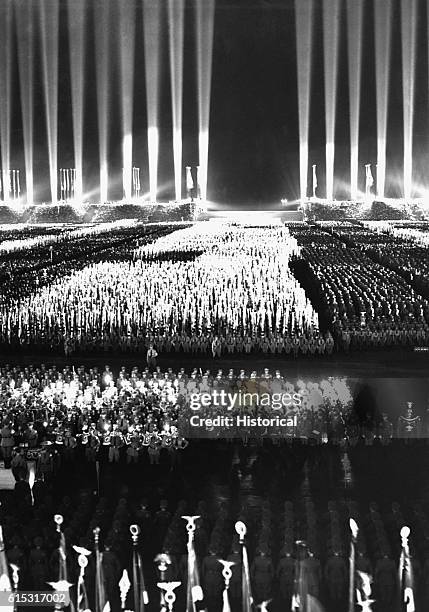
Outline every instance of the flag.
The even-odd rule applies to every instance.
[[[66,546],[65,537],[63,532],[59,528],[59,534],[60,538],[58,550],[59,556],[59,561],[58,580],[57,584],[61,584],[64,588],[63,590],[69,591],[69,589],[66,585],[73,586],[68,581],[67,561]],[[74,612],[74,605],[70,599],[70,610]],[[60,607],[55,609],[61,609]],[[57,605],[60,606],[60,604]]]
[[[12,587],[9,576],[8,564],[6,556],[3,535],[2,527],[0,525],[0,591],[12,592]],[[7,606],[0,606],[0,612],[13,612],[14,608],[13,605]]]
[[[60,540],[58,549],[59,555],[59,566],[58,579],[59,581],[63,580],[67,580],[66,552],[65,538],[63,533],[61,530],[60,535]]]
[[[188,166],[186,168],[186,188],[188,192],[189,192],[194,189],[194,184],[192,176],[191,168],[192,167]]]
[[[83,575],[79,575],[77,586],[77,612],[85,612],[89,609],[89,605],[86,588]]]
[[[228,590],[225,588],[223,592],[223,603],[222,612],[231,612],[231,609],[228,596]]]
[[[356,602],[362,612],[371,612],[372,608],[372,604],[375,600],[371,599],[371,586],[372,578],[370,575],[360,571],[357,571],[356,594]]]
[[[404,610],[407,612],[415,612],[415,606],[413,584],[414,583],[413,574],[409,550],[408,538],[410,534],[410,528],[405,526],[401,529],[400,536],[401,534],[402,547],[399,565],[399,576],[401,587],[402,601],[404,605]]]
[[[77,585],[77,612],[88,612],[89,608],[89,604],[88,599],[84,577],[85,575],[85,569],[88,563],[87,557],[92,553],[85,548],[74,545],[73,548],[79,555],[78,561],[80,569]]]
[[[110,612],[110,606],[107,600],[107,595],[105,589],[105,585],[104,572],[102,564],[102,554],[99,549],[98,538],[98,531],[96,528],[95,541],[96,564],[95,581],[95,612]]]
[[[243,612],[251,612],[252,608],[253,600],[251,590],[250,575],[249,564],[246,546],[243,543],[242,566],[242,608]]]
[[[194,538],[195,522],[200,516],[182,516],[182,518],[188,521],[188,535],[187,550],[188,554],[187,563],[188,570],[187,587],[187,595],[186,612],[196,612],[197,608],[196,603],[203,601],[203,592],[200,583],[199,573],[194,545]],[[189,529],[191,525],[194,529]]]
[[[140,553],[134,547],[133,554],[133,584],[134,590],[134,612],[144,612],[145,606],[149,603],[148,594],[146,590],[143,573],[142,561]]]

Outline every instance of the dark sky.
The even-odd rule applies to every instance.
[[[293,201],[299,193],[298,132],[295,20],[293,0],[216,0],[209,161],[208,198],[217,203],[268,207],[285,197]],[[389,110],[387,196],[401,195],[400,182],[388,179],[402,176],[402,102],[400,1],[393,0],[394,9]],[[365,0],[360,147],[360,186],[363,190],[365,162],[376,162],[376,112],[374,62],[373,0]],[[414,163],[416,182],[424,182],[428,156],[428,82],[426,1],[419,0]],[[318,163],[320,192],[324,192],[324,150],[325,142],[322,20],[322,0],[315,0],[315,6],[310,134],[310,163]],[[88,189],[98,184],[98,147],[93,22],[93,0],[86,0],[87,36],[85,96],[84,186]],[[347,197],[343,184],[349,180],[349,141],[346,9],[342,1],[335,173],[340,180],[336,185],[337,197]],[[186,4],[184,100],[184,164],[197,164],[197,132],[193,1]],[[134,162],[140,167],[143,186],[148,187],[145,92],[142,13],[141,2],[137,2],[134,116]],[[70,86],[66,3],[62,0],[60,17],[59,166],[73,167],[73,154],[71,127]],[[169,185],[160,196],[166,198],[173,197],[173,172],[167,24],[165,10],[162,61],[160,170],[159,183]],[[39,46],[37,39],[36,59],[35,122],[35,178],[40,196],[48,198],[49,183]],[[117,38],[117,20],[113,19],[111,30],[112,58],[111,67],[110,163],[112,175],[121,176],[121,159]],[[24,168],[19,85],[15,49],[13,102],[12,166]],[[120,186],[109,195],[120,198],[122,194]]]

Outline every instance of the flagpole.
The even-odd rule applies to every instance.
[[[222,612],[231,612],[230,604],[228,594],[230,580],[232,576],[232,572],[231,568],[236,562],[231,562],[224,560],[219,559],[219,563],[223,565],[222,575],[224,579],[223,604]]]
[[[59,565],[58,580],[59,582],[67,580],[67,575],[65,563],[65,542],[63,533],[61,529],[61,524],[62,526],[64,520],[62,515],[58,514],[54,516],[54,521],[56,525],[56,530],[59,535],[60,539],[58,551],[59,551]],[[55,609],[60,610],[62,609],[62,605],[56,602]]]
[[[165,553],[161,553],[156,556],[155,561],[157,563],[157,567],[160,575],[160,582],[158,585],[165,582],[165,576],[168,566],[171,562],[170,557]],[[161,612],[165,612],[166,608],[165,607],[165,598],[163,589],[160,588],[161,592],[160,597],[160,608]]]
[[[348,612],[354,612],[355,608],[355,591],[354,593],[355,585],[355,546],[357,539],[359,529],[356,521],[350,517],[349,524],[352,536],[351,538],[350,545],[349,570],[349,597]]]
[[[88,564],[88,559],[87,557],[91,555],[91,551],[79,546],[73,545],[73,548],[78,555],[78,564],[80,569],[78,579],[77,585],[76,602],[76,608],[77,612],[85,612],[89,608],[88,599],[85,583],[85,570]]]
[[[102,584],[102,557],[99,548],[99,544],[100,528],[96,527],[93,531],[94,538],[95,558],[96,562],[95,583],[95,612],[103,612],[104,602],[104,598],[102,594],[104,591],[104,584]]]
[[[188,561],[187,565],[188,569],[187,592],[187,597],[186,612],[196,612],[196,601],[202,601],[203,595],[201,587],[198,579],[195,555],[194,542],[194,535],[196,528],[196,521],[201,517],[198,515],[191,516],[184,515],[181,518],[187,521],[186,528],[188,535],[187,549],[188,555]]]
[[[291,604],[291,608],[292,612],[299,611],[297,610],[305,609],[305,604],[302,600],[304,599],[302,572],[302,562],[305,548],[307,547],[306,543],[302,540],[297,540],[295,543],[297,547],[297,552],[295,565],[294,586],[294,592],[292,595]]]
[[[410,533],[410,528],[406,526],[403,526],[400,532],[401,540],[401,549],[402,547],[400,562],[400,573],[401,595],[401,608],[402,612],[415,612],[414,594],[412,580],[412,571],[409,553],[409,545],[408,540]]]
[[[140,529],[136,524],[130,526],[130,530],[133,546],[133,582],[134,604],[135,612],[144,612],[145,608],[145,605],[149,603],[148,596],[145,586],[141,558],[138,548]]]
[[[84,599],[86,595],[86,591],[85,587],[84,582],[85,569],[88,564],[88,560],[84,554],[80,554],[78,558],[78,562],[80,570],[78,581],[77,598],[77,609],[79,612],[81,603],[83,604],[81,609],[85,610],[88,606],[87,602],[82,602],[80,598]]]
[[[57,610],[61,610],[68,607],[71,612],[74,612],[74,604],[70,597],[70,588],[73,584],[68,581],[66,550],[66,545],[64,535],[61,529],[61,526],[63,522],[63,516],[58,514],[54,516],[54,521],[56,525],[56,530],[59,535],[59,544],[58,548],[59,558],[59,573],[58,580],[54,582],[46,582],[58,593],[67,593],[66,601],[56,602],[54,608]]]
[[[239,537],[239,542],[241,546],[242,555],[242,612],[251,612],[253,601],[251,590],[249,566],[248,562],[247,551],[245,544],[245,536],[247,532],[247,527],[242,521],[238,521],[235,525],[235,529]]]

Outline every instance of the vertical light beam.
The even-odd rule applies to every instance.
[[[10,192],[9,169],[10,171],[10,149],[11,127],[11,90],[12,46],[12,4],[11,0],[2,0],[0,11],[0,136],[1,154],[3,193],[3,197],[4,201],[8,201]]]
[[[39,4],[40,14],[42,52],[42,59],[43,79],[48,146],[50,181],[51,201],[54,205],[58,199],[57,155],[58,143],[58,37],[59,15],[59,4],[58,0],[40,0]]]
[[[83,156],[83,131],[84,87],[86,35],[85,29],[86,7],[86,0],[68,0],[68,22],[70,57],[71,92],[72,106],[73,130],[74,157],[75,161],[76,176],[74,192],[74,199],[79,202],[82,202],[83,192],[83,178],[82,174]]]
[[[351,147],[350,167],[351,185],[350,183],[351,199],[357,200],[358,186],[359,148],[360,101],[361,97],[362,50],[363,16],[363,0],[347,0],[348,49],[349,96],[350,120],[350,149]]]
[[[103,203],[108,200],[108,123],[109,101],[109,51],[111,34],[109,30],[110,22],[110,11],[111,5],[110,0],[95,1],[94,8],[95,30],[96,66],[96,76],[98,119],[99,154],[100,176],[100,202]]]
[[[404,197],[407,199],[411,198],[412,192],[412,164],[413,142],[414,105],[415,85],[416,40],[417,34],[417,0],[401,0],[401,24],[402,58],[403,100],[404,147]]]
[[[124,197],[130,201],[132,197],[132,169],[133,165],[132,160],[133,140],[132,136],[133,122],[134,69],[135,49],[135,0],[118,0],[119,10],[119,35],[118,39],[120,62],[120,90],[121,112],[122,138],[123,182]]]
[[[34,125],[34,112],[33,108],[34,96],[34,25],[33,20],[34,16],[33,3],[26,0],[16,0],[15,6],[16,10],[16,16],[18,51],[19,74],[23,131],[24,145],[26,196],[27,204],[33,204],[34,196],[33,164],[34,156],[34,137],[33,133]]]
[[[340,18],[340,0],[323,0],[323,24],[324,58],[325,94],[325,114],[326,136],[326,196],[328,200],[333,200],[335,145],[336,105],[337,101],[338,61],[339,30]]]
[[[151,202],[156,202],[157,196],[158,157],[159,145],[159,130],[158,125],[159,99],[160,67],[161,13],[161,3],[150,0],[143,0],[143,17],[144,39],[145,63],[146,91],[147,115],[147,129],[149,172],[149,190]]]
[[[377,197],[384,200],[385,194],[386,172],[386,153],[387,131],[388,105],[388,98],[390,78],[390,65],[391,49],[392,27],[392,0],[375,0],[375,60],[377,119]]]
[[[169,0],[168,5],[169,37],[170,70],[173,126],[173,151],[175,183],[175,197],[176,201],[181,201],[182,167],[182,120],[183,88],[183,57],[184,35],[184,0]]]
[[[313,5],[313,0],[295,0],[295,20],[296,30],[297,64],[298,96],[299,120],[300,160],[300,196],[303,202],[307,196],[308,172],[308,162],[309,148],[308,144],[311,82],[312,54]]]
[[[209,130],[210,112],[212,69],[213,43],[214,28],[215,0],[197,0],[196,5],[197,77],[198,101],[199,135],[199,162],[200,170],[199,174],[200,186],[200,196],[203,202],[207,200],[208,159],[209,141]]]

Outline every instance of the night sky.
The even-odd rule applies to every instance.
[[[210,138],[208,199],[219,204],[269,207],[285,197],[292,201],[299,196],[299,177],[298,102],[297,98],[294,0],[216,0]],[[390,96],[389,101],[387,195],[394,197],[402,194],[402,101],[400,1],[394,0]],[[376,118],[373,7],[375,0],[365,0],[360,146],[360,189],[364,189],[364,163],[376,163]],[[427,29],[426,1],[419,0],[414,158],[414,182],[429,185],[425,175],[429,157]],[[312,88],[310,128],[310,165],[317,162],[320,194],[325,192],[324,168],[325,140],[322,17],[322,0],[315,0]],[[87,26],[84,145],[84,191],[97,187],[98,181],[98,145],[93,23],[93,0],[86,2]],[[349,169],[349,139],[346,4],[342,1],[336,144],[336,198],[348,197]],[[184,137],[183,164],[198,164],[193,1],[186,3],[183,133]],[[59,95],[59,150],[58,167],[73,167],[72,127],[66,2],[62,0],[60,16]],[[148,188],[143,30],[141,2],[137,2],[134,116],[134,163],[141,167],[141,178],[144,190]],[[167,185],[159,199],[173,198],[173,170],[167,17],[165,8],[163,18],[161,105],[161,129],[159,185]],[[111,186],[111,199],[122,197],[121,166],[117,21],[114,16],[116,2],[112,2],[111,52],[110,173],[118,178],[116,187]],[[35,187],[39,199],[49,199],[48,162],[40,60],[40,38],[36,39],[35,137]],[[15,39],[13,79],[12,167],[20,167],[24,176],[24,164],[19,85]]]

